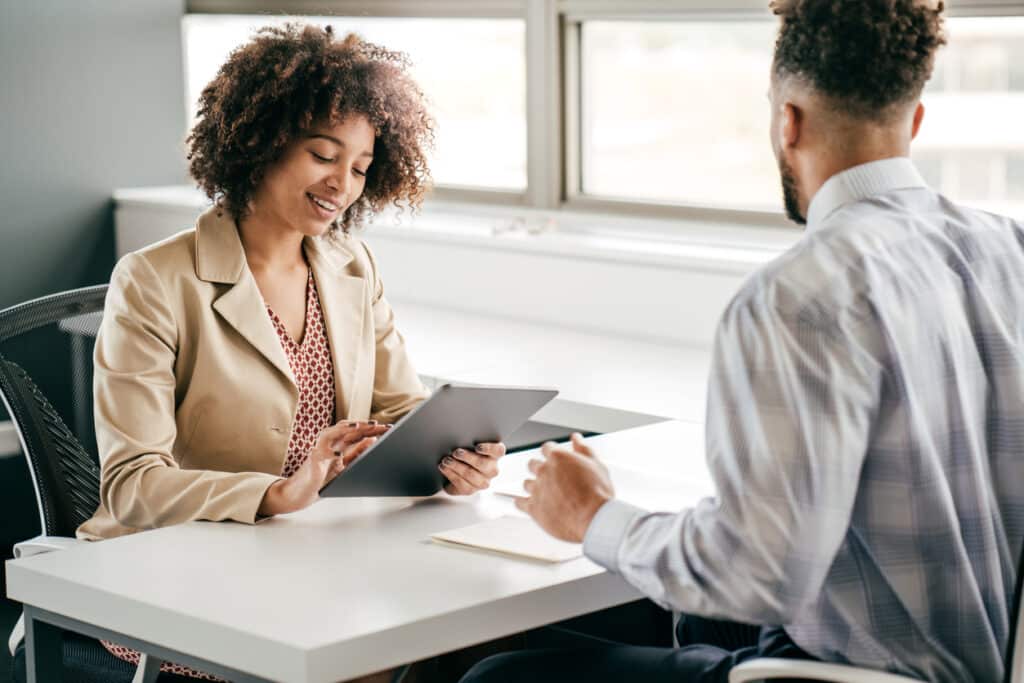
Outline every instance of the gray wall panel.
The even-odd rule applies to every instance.
[[[185,115],[181,28],[184,0],[0,0],[0,308],[48,293],[107,281],[114,259],[112,190],[117,187],[181,183],[186,180],[183,146]],[[0,457],[0,557],[10,557],[10,543],[39,533],[34,498],[23,457]]]
[[[185,116],[181,26],[184,0],[0,0],[0,95],[3,104],[0,131],[0,307],[50,292],[106,281],[114,261],[111,192],[115,187],[180,183],[186,179],[183,151]]]

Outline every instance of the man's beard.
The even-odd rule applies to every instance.
[[[801,214],[799,206],[799,198],[795,175],[790,165],[780,155],[778,163],[781,180],[784,206],[787,217],[791,220],[799,225],[806,225],[806,218]]]

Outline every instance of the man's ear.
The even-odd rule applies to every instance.
[[[918,133],[924,117],[925,111],[923,103],[918,103],[915,110],[912,122],[911,139],[914,139]]]
[[[795,146],[799,141],[804,121],[803,113],[801,109],[791,101],[786,101],[782,106],[782,110],[780,120],[780,140],[782,149]]]

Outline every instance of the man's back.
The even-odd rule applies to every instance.
[[[791,250],[752,276],[726,309],[717,330],[708,394],[705,454],[718,494],[676,514],[654,513],[618,500],[584,444],[574,442],[572,453],[549,448],[520,506],[547,531],[564,540],[583,540],[585,556],[621,576],[658,604],[694,616],[759,626],[757,639],[728,629],[686,630],[679,642],[694,645],[648,659],[633,651],[615,671],[711,683],[725,683],[736,665],[757,657],[814,658],[890,671],[941,683],[992,683],[1002,679],[1017,559],[1024,529],[1024,225],[953,205],[928,189],[908,157],[926,116],[921,97],[945,38],[942,3],[923,0],[773,0],[770,7],[780,20],[771,66],[769,137],[778,166],[785,213],[808,231]],[[535,656],[551,670],[558,658]]]
[[[1003,218],[959,207],[924,187],[908,187],[839,205],[810,225],[812,231],[789,253],[748,286],[746,296],[767,297],[783,317],[837,336],[849,356],[826,381],[859,383],[877,394],[849,525],[820,593],[790,620],[785,630],[806,651],[823,659],[877,664],[940,681],[1001,680],[1017,562],[1024,531],[1024,226]],[[856,372],[840,366],[846,361],[858,366]]]

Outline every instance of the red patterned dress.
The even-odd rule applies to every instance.
[[[300,343],[292,339],[277,314],[266,304],[267,311],[284,350],[299,391],[299,400],[282,473],[282,477],[290,477],[305,462],[321,431],[334,423],[335,393],[333,364],[314,277],[310,271],[307,282],[306,305],[306,324],[303,338]],[[223,681],[219,677],[169,662],[163,662],[161,671],[208,681]],[[137,665],[140,658],[139,652],[107,641],[100,641],[105,648],[120,659]]]

